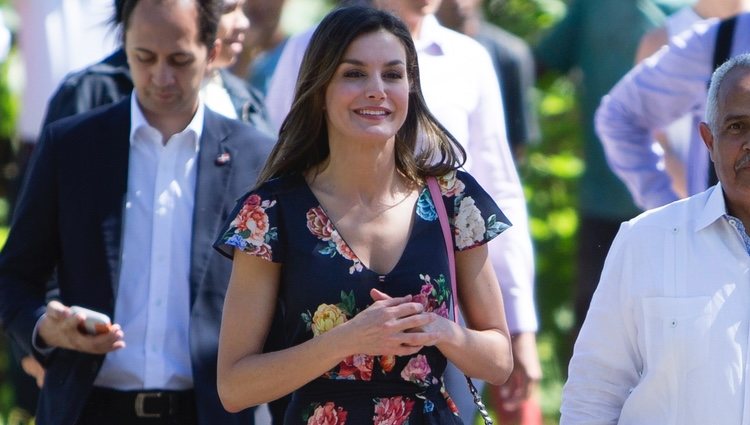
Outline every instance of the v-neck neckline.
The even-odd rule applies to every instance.
[[[344,236],[339,230],[327,211],[318,198],[303,175],[298,175],[308,195],[315,202],[313,202],[320,210],[324,214],[326,219],[331,223],[331,228],[338,236],[344,244],[354,256],[357,261],[361,264],[363,271],[367,271],[377,276],[382,280],[390,275],[395,271],[400,268],[401,264],[404,260],[405,255],[411,244],[413,239],[415,228],[417,224],[418,215],[417,210],[420,199],[423,193],[427,189],[426,184],[420,187],[417,198],[412,208],[411,217],[411,223],[408,236],[407,241],[395,264],[389,271],[382,273],[371,269],[369,265],[364,263],[361,258],[348,242]]]

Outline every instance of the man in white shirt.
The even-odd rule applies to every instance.
[[[231,266],[210,246],[237,197],[252,185],[273,141],[251,127],[218,114],[203,106],[198,89],[215,54],[216,26],[221,10],[219,0],[122,0],[123,41],[135,88],[131,96],[117,103],[47,125],[35,155],[6,244],[0,256],[0,322],[23,351],[34,353],[47,370],[37,411],[37,422],[59,424],[253,424],[252,411],[230,414],[220,405],[216,388],[216,360],[221,311]],[[114,323],[95,336],[78,329],[87,316],[70,310],[75,304],[112,316]],[[60,298],[45,305],[46,283],[55,271]]]
[[[516,368],[505,390],[520,400],[526,397],[532,385],[542,375],[536,348],[535,333],[538,326],[533,295],[534,263],[525,199],[507,139],[500,90],[491,60],[484,47],[469,37],[441,26],[433,15],[440,5],[440,0],[376,0],[372,3],[380,8],[392,11],[404,21],[411,32],[418,50],[421,86],[430,110],[467,150],[468,158],[465,167],[492,196],[514,225],[502,236],[491,242],[490,255],[502,288],[509,328],[513,334],[513,349]],[[312,33],[311,31],[289,38],[270,83],[266,104],[271,124],[279,128],[289,109],[301,60]],[[476,410],[462,374],[451,366],[447,371],[448,388],[466,422],[470,423]]]
[[[707,103],[707,123],[700,123],[700,132],[716,170],[720,183],[697,195],[645,213],[623,224],[609,252],[601,279],[575,346],[568,379],[563,391],[561,424],[681,425],[716,424],[750,424],[750,384],[748,363],[750,336],[750,288],[747,284],[750,267],[750,157],[750,55],[740,55],[720,67],[713,75]]]

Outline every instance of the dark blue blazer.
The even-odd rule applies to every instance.
[[[55,122],[45,128],[21,196],[6,244],[0,255],[0,321],[11,337],[28,352],[33,352],[31,345],[32,329],[44,310],[46,284],[55,269],[61,301],[67,305],[80,305],[114,316],[120,261],[123,221],[123,205],[127,189],[130,121],[130,96],[118,103]],[[216,360],[222,307],[232,264],[212,249],[212,243],[238,198],[252,186],[273,144],[270,138],[244,123],[222,117],[206,108],[198,161],[190,271],[190,347],[199,424],[252,424],[252,411],[230,414],[221,407],[216,388]],[[58,348],[48,357],[40,357],[47,371],[37,411],[37,424],[74,424],[84,405],[104,357]]]

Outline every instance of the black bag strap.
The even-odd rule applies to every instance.
[[[723,20],[719,24],[715,45],[713,59],[713,70],[715,70],[725,62],[730,56],[733,40],[734,32],[737,20],[737,16],[733,16],[733,17]],[[718,181],[713,163],[712,161],[709,161],[707,173],[707,182],[709,187],[715,185]]]

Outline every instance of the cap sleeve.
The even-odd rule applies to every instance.
[[[456,250],[461,251],[485,244],[510,227],[511,223],[490,196],[476,181],[470,174],[462,171],[455,171],[438,179],[449,216],[453,233]]]
[[[248,193],[239,199],[227,222],[224,226],[213,246],[222,254],[231,258],[236,250],[274,262],[282,262],[282,255],[278,232],[279,210],[277,196],[265,185]]]

